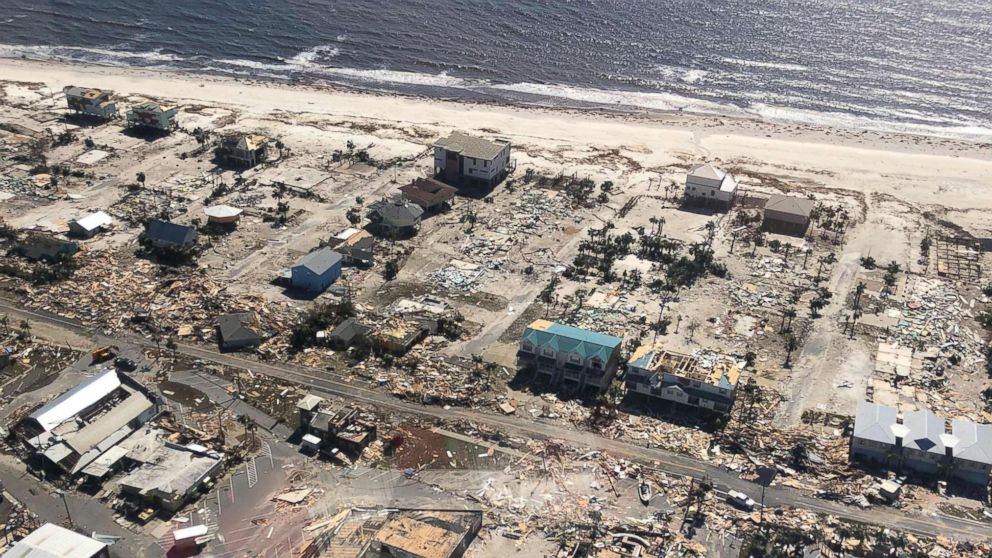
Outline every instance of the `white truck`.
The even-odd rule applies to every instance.
[[[752,511],[756,505],[755,501],[742,492],[734,491],[732,490],[727,493],[727,501],[731,504],[747,511]]]

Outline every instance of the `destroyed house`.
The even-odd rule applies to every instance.
[[[324,246],[304,256],[293,265],[290,271],[290,282],[292,287],[314,293],[322,293],[342,275],[342,256],[337,252]]]
[[[877,464],[888,464],[891,457],[897,451],[896,438],[897,412],[895,408],[885,406],[865,401],[858,402],[850,451],[852,459],[858,459]]]
[[[420,320],[392,317],[384,320],[373,327],[373,331],[370,337],[372,346],[378,350],[397,355],[405,354],[411,348],[433,330],[436,330],[436,321],[428,320]]]
[[[568,383],[580,389],[593,388],[598,391],[604,391],[612,381],[617,369],[621,339],[616,337],[542,320],[536,320],[527,327],[522,337],[517,355],[519,368],[530,368],[549,379],[551,385],[558,386]]]
[[[509,174],[511,163],[510,157],[511,143],[505,140],[488,140],[472,136],[459,132],[454,132],[447,137],[438,140],[434,145],[434,157],[435,177],[449,184],[456,185],[482,186],[491,188],[501,181]]]
[[[77,114],[81,114],[106,120],[113,118],[118,114],[117,104],[111,99],[113,92],[96,89],[89,89],[73,86],[68,86],[63,89],[66,99],[68,108]]]
[[[45,261],[51,263],[57,262],[61,259],[73,256],[78,252],[79,247],[76,243],[51,236],[39,234],[31,234],[24,240],[18,243],[14,249],[21,256],[34,261]]]
[[[419,206],[426,212],[435,212],[443,209],[446,204],[455,197],[457,189],[432,178],[419,178],[414,181],[399,188],[404,199]]]
[[[426,511],[422,512],[412,510],[397,512],[390,517],[376,534],[375,540],[388,555],[395,558],[461,558],[481,528],[481,514],[477,512],[451,511]]]
[[[328,245],[341,255],[345,264],[352,265],[371,265],[374,260],[374,254],[375,240],[368,231],[352,228],[348,228],[330,239]]]
[[[105,230],[113,224],[113,220],[111,216],[102,211],[98,211],[69,222],[69,227],[71,235],[81,238],[91,238],[97,234]]]
[[[203,488],[212,484],[223,464],[224,454],[193,444],[182,445],[169,441],[169,433],[158,428],[145,428],[123,441],[120,446],[124,453],[124,459],[135,467],[117,481],[122,496],[141,507],[149,506],[169,512],[175,512],[196,497]]]
[[[303,439],[304,445],[328,455],[341,451],[353,456],[357,455],[376,439],[377,429],[374,418],[352,408],[326,409],[321,407],[325,400],[308,395],[297,404],[301,420],[300,427],[305,434]]]
[[[110,558],[108,544],[51,523],[46,523],[17,542],[2,556],[5,558]]]
[[[814,201],[806,198],[776,194],[771,196],[764,206],[763,229],[772,232],[797,236],[804,236],[809,226],[814,205]]]
[[[711,207],[724,210],[728,209],[733,205],[738,186],[733,176],[711,164],[704,164],[694,167],[687,175],[684,193],[685,204]]]
[[[419,228],[424,211],[420,206],[410,202],[381,200],[370,205],[367,216],[370,221],[370,230],[375,234],[391,238],[409,237],[415,235]]]
[[[627,366],[625,381],[629,391],[660,400],[664,400],[721,413],[728,413],[732,408],[741,371],[733,357],[711,353],[693,356],[666,351],[658,344],[648,344],[640,347],[634,352]]]
[[[269,138],[261,135],[251,134],[240,134],[222,137],[216,152],[219,158],[241,167],[253,167],[267,159]]]
[[[127,115],[127,122],[129,126],[149,129],[162,132],[168,132],[177,128],[176,116],[178,108],[174,107],[167,107],[151,101],[147,101],[132,106]]]
[[[217,325],[218,345],[223,351],[234,351],[258,346],[262,340],[261,336],[252,328],[256,321],[254,312],[247,312],[223,315],[219,317]]]
[[[196,230],[192,227],[161,220],[155,219],[147,224],[144,236],[147,242],[156,248],[184,249],[191,248],[197,242],[198,234]]]
[[[473,510],[406,510],[346,509],[336,515],[314,538],[302,551],[301,558],[459,558],[463,556],[476,537],[482,525],[482,512]]]
[[[158,413],[159,405],[158,399],[139,384],[124,374],[108,369],[84,381],[37,409],[20,422],[16,428],[17,435],[27,449],[46,466],[52,466],[71,476],[76,475]]]

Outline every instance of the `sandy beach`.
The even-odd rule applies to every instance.
[[[309,85],[253,81],[205,75],[6,59],[0,61],[0,72],[7,81],[41,83],[56,91],[68,84],[99,86],[126,95],[147,95],[187,105],[204,104],[236,107],[242,116],[266,117],[281,113],[290,122],[294,115],[310,115],[394,125],[486,131],[507,137],[530,152],[568,149],[618,149],[643,169],[703,159],[775,176],[800,187],[849,190],[893,198],[920,210],[965,212],[954,220],[967,228],[981,223],[968,217],[967,212],[992,208],[992,196],[986,194],[987,178],[992,170],[992,152],[987,145],[942,138],[834,129],[705,116],[650,114],[612,114],[475,104],[332,89]]]

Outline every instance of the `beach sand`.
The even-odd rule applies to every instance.
[[[615,113],[479,104],[335,89],[321,86],[244,80],[209,75],[8,59],[0,60],[0,76],[9,81],[43,83],[55,91],[70,84],[113,89],[118,95],[146,95],[187,105],[199,104],[234,107],[242,118],[280,120],[290,124],[301,114],[398,127],[423,126],[430,129],[476,131],[503,135],[527,153],[615,149],[634,166],[648,171],[668,165],[712,160],[734,170],[783,180],[796,190],[859,192],[867,203],[882,199],[904,203],[909,211],[934,212],[977,234],[990,226],[979,215],[992,207],[988,178],[992,175],[992,150],[989,145],[944,138],[825,128],[698,115],[645,113]]]

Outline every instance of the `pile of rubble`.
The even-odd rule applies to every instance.
[[[216,317],[222,314],[239,311],[254,311],[264,331],[283,330],[290,317],[275,315],[275,311],[258,295],[237,295],[227,292],[226,286],[210,278],[204,269],[185,268],[173,275],[160,275],[157,266],[145,260],[119,261],[106,254],[93,254],[81,258],[80,267],[72,279],[35,288],[25,287],[29,305],[90,325],[98,326],[109,332],[117,332],[130,328],[142,330],[145,325],[163,335],[173,335],[205,341],[212,338]]]

